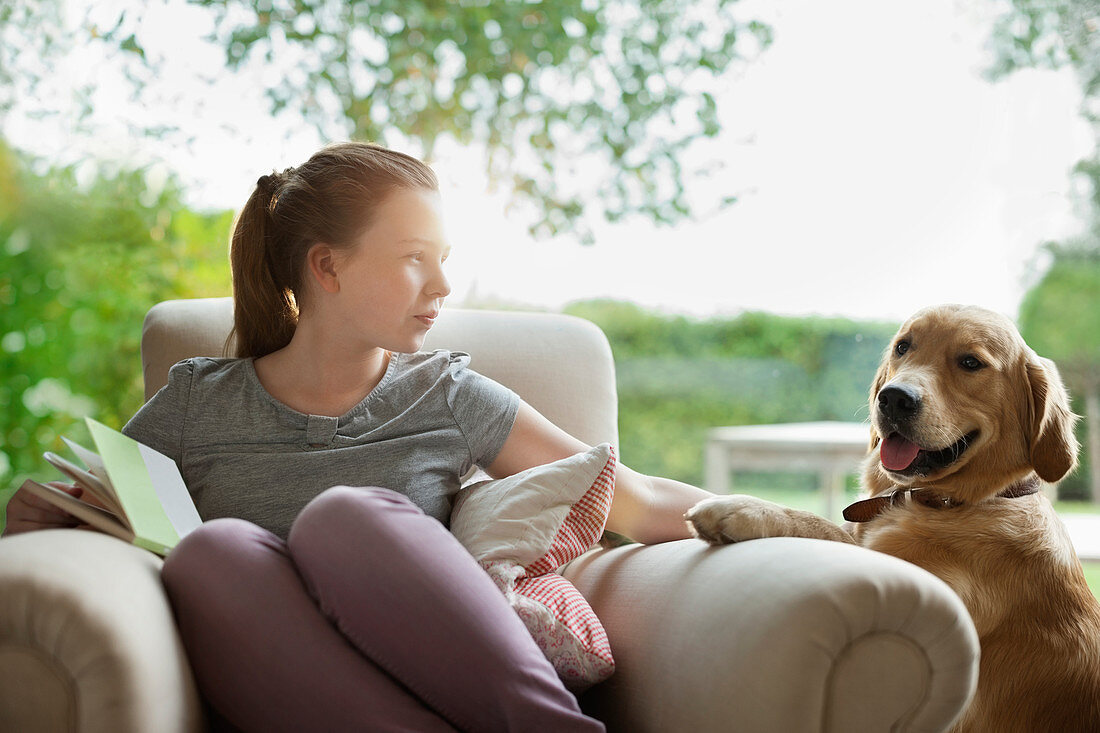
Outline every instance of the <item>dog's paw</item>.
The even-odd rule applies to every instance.
[[[690,509],[685,516],[692,533],[698,538],[713,544],[724,544],[787,534],[783,530],[788,521],[785,515],[789,510],[777,504],[745,495],[728,495],[703,500]]]
[[[726,544],[761,538],[790,536],[823,539],[854,544],[852,537],[840,527],[813,513],[793,509],[768,501],[745,495],[728,495],[703,500],[690,509],[685,515],[689,528],[696,537],[712,544]]]

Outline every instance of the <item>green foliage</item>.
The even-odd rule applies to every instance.
[[[615,358],[619,406],[620,445],[624,461],[637,470],[697,484],[703,481],[703,449],[709,428],[728,425],[825,420],[859,421],[867,417],[867,392],[882,353],[896,329],[896,324],[855,322],[841,319],[792,318],[760,313],[746,313],[735,318],[696,319],[659,314],[628,303],[613,301],[586,301],[570,305],[566,311],[597,323],[607,335]]]
[[[996,59],[990,74],[996,78],[1023,68],[1073,68],[1080,80],[1083,96],[1080,114],[1092,124],[1094,147],[1090,155],[1075,166],[1074,172],[1090,190],[1083,197],[1087,235],[1075,242],[1047,245],[1055,257],[1052,268],[1026,296],[1020,311],[1021,328],[1030,345],[1043,355],[1054,359],[1075,392],[1075,411],[1086,413],[1087,421],[1077,428],[1086,446],[1081,469],[1060,484],[1060,494],[1100,499],[1100,319],[1100,175],[1100,8],[1095,0],[1007,0],[990,36]],[[1086,487],[1085,475],[1091,476]]]
[[[117,429],[142,405],[143,393],[139,344],[142,319],[150,306],[163,299],[227,294],[230,286],[223,244],[231,221],[228,213],[205,216],[183,211],[174,185],[151,190],[142,171],[99,171],[88,185],[80,185],[74,168],[37,171],[32,162],[0,144],[0,507],[24,475],[45,473],[41,452],[62,449],[58,436],[64,434],[79,440],[86,436],[79,422],[87,413]]]
[[[1089,217],[1100,223],[1100,8],[1095,0],[1008,0],[1001,3],[1003,11],[995,22],[991,36],[991,46],[996,58],[988,73],[995,79],[1025,68],[1056,69],[1069,66],[1075,71],[1080,81],[1083,94],[1081,115],[1092,124],[1094,145],[1091,155],[1076,166],[1075,172],[1089,182],[1091,188]]]
[[[719,77],[741,53],[745,34],[761,47],[771,41],[767,27],[736,18],[733,0],[670,0],[518,2],[411,3],[400,0],[348,3],[337,0],[275,0],[258,4],[250,0],[191,0],[217,11],[217,41],[226,48],[229,67],[239,68],[262,57],[268,64],[284,53],[304,60],[298,74],[277,75],[266,89],[275,110],[288,107],[301,111],[323,131],[331,131],[334,118],[346,122],[344,133],[363,139],[386,141],[397,135],[421,141],[428,156],[437,139],[446,134],[461,143],[480,142],[489,148],[488,172],[537,205],[540,219],[534,230],[548,234],[573,228],[595,194],[607,219],[641,211],[659,222],[673,222],[690,213],[684,192],[680,154],[695,138],[715,136],[720,128],[713,96]],[[582,156],[607,164],[611,173],[593,191],[584,186],[593,166],[565,173]]]
[[[608,335],[617,358],[676,355],[694,358],[710,357],[785,358],[811,371],[819,371],[828,352],[837,339],[849,340],[865,350],[875,338],[884,334],[887,339],[893,334],[896,324],[855,322],[848,320],[816,317],[792,318],[759,312],[747,312],[735,318],[694,319],[680,315],[670,315],[649,311],[633,303],[596,299],[569,304],[565,312],[596,322]],[[873,355],[876,361],[881,354],[881,350]]]
[[[1025,339],[1037,352],[1056,361],[1068,378],[1083,381],[1088,375],[1100,373],[1100,248],[1070,247],[1053,245],[1047,248],[1054,254],[1053,263],[1041,280],[1026,295],[1020,307],[1020,326]]]
[[[735,61],[760,52],[772,42],[770,29],[735,12],[736,0],[559,0],[533,3],[522,0],[442,2],[304,0],[188,0],[206,15],[212,29],[207,40],[225,52],[226,67],[260,83],[274,113],[289,111],[315,125],[325,139],[355,138],[388,144],[419,145],[427,158],[441,138],[485,147],[487,172],[531,208],[536,235],[575,230],[590,239],[581,215],[614,219],[640,213],[659,223],[673,223],[691,214],[683,184],[706,169],[685,170],[682,153],[696,140],[715,136],[721,128],[715,98],[722,77]],[[157,43],[166,3],[134,0],[89,5],[80,21],[67,27],[59,0],[16,1],[12,8],[0,11],[0,77],[28,104],[51,61],[73,47],[94,45],[113,60],[112,78],[129,78],[136,96],[163,65],[167,49]],[[47,113],[54,100],[38,94]],[[88,98],[92,89],[73,90]]]
[[[7,111],[21,94],[38,85],[46,74],[46,67],[42,64],[28,63],[28,59],[42,59],[51,58],[62,52],[63,42],[60,36],[62,7],[59,2],[36,0],[5,0],[0,6],[0,112]]]
[[[1021,305],[1019,319],[1022,336],[1036,352],[1055,361],[1074,398],[1074,411],[1089,418],[1078,424],[1078,439],[1086,447],[1081,456],[1081,467],[1060,484],[1060,495],[1066,498],[1100,498],[1100,462],[1100,457],[1095,453],[1096,438],[1089,435],[1089,430],[1100,426],[1100,415],[1093,414],[1100,389],[1100,246],[1086,242],[1065,245],[1047,245],[1054,259],[1046,274],[1026,295]],[[1096,236],[1091,242],[1100,241]]]
[[[1022,68],[1047,68],[1054,69],[1069,65],[1077,67],[1088,74],[1087,85],[1095,93],[1100,85],[1100,15],[1095,0],[1009,0],[1002,4],[1003,11],[994,24],[992,39],[996,60],[991,72],[994,76],[1000,76]]]

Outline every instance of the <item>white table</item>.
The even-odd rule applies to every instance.
[[[812,472],[818,474],[821,488],[825,491],[826,508],[825,515],[831,518],[839,517],[846,476],[857,471],[870,446],[870,426],[866,423],[826,422],[797,423],[720,427],[709,430],[705,453],[705,488],[717,494],[730,493],[730,473],[735,470],[752,471]]]

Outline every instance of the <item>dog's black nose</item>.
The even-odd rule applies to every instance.
[[[877,396],[879,410],[886,417],[895,421],[903,421],[911,418],[916,415],[920,408],[921,400],[919,393],[913,388],[903,385],[892,385],[881,389]]]

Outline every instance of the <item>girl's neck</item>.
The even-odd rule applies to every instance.
[[[322,415],[341,416],[358,404],[380,383],[389,365],[390,354],[383,348],[355,346],[349,340],[336,338],[312,328],[304,321],[299,324],[291,341],[286,347],[256,360],[255,369],[262,385],[273,397],[299,412]]]

